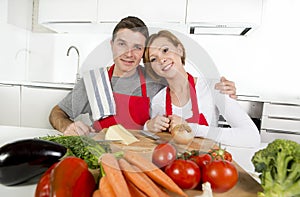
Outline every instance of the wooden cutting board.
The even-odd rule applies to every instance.
[[[156,134],[161,137],[160,138],[159,142],[141,135],[138,131],[132,130],[129,131],[140,140],[139,141],[129,145],[124,145],[120,143],[115,142],[110,145],[113,151],[129,150],[143,153],[147,157],[151,158],[153,150],[157,144],[163,141],[167,141],[175,145],[178,151],[182,152],[186,150],[191,150],[195,149],[203,151],[207,151],[217,143],[210,140],[205,139],[201,138],[195,138],[191,144],[187,145],[177,145],[172,142],[172,138],[170,134],[165,132]],[[230,190],[224,193],[214,193],[213,196],[216,197],[256,197],[258,191],[263,191],[261,185],[244,170],[235,162],[233,161],[239,173],[239,178],[238,182],[236,186]],[[186,193],[191,197],[201,195],[202,191],[200,189],[196,190],[186,190]],[[103,133],[98,139],[100,138],[104,139]],[[171,194],[175,197],[176,195]]]

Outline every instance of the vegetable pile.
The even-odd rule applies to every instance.
[[[68,156],[75,156],[82,159],[87,163],[89,168],[92,169],[96,169],[100,167],[99,163],[98,162],[99,157],[104,153],[109,152],[111,152],[109,144],[100,144],[91,138],[86,136],[47,136],[45,137],[41,137],[41,139],[50,141],[58,143],[62,145],[68,149],[69,151],[67,155]]]
[[[281,139],[277,139],[272,142],[265,148],[256,152],[252,158],[252,162],[255,168],[255,172],[261,173],[260,176],[261,184],[264,190],[264,191],[259,193],[259,196],[271,197],[284,197],[300,196],[300,144],[290,140]]]
[[[93,192],[93,197],[112,196],[120,196],[124,197],[129,196],[139,197],[148,196],[169,196],[165,190],[172,192],[178,196],[182,196],[187,197],[183,190],[166,174],[149,160],[139,153],[135,152],[127,151],[121,156],[123,157],[118,157],[111,153],[106,153],[101,156],[100,161],[102,168],[101,172],[102,176],[100,180],[98,188]]]
[[[175,147],[171,144],[167,143],[163,143],[156,146],[153,152],[152,157],[152,162],[165,171],[165,172],[180,188],[185,189],[193,189],[199,187],[204,183],[209,182],[213,191],[217,193],[222,193],[228,191],[236,185],[238,181],[238,172],[236,168],[232,162],[232,155],[224,149],[220,147],[213,148],[206,152],[201,152],[198,150],[186,151],[181,154],[174,152]]]

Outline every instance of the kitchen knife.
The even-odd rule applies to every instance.
[[[152,139],[156,141],[160,139],[160,137],[151,132],[143,130],[140,130],[139,133],[144,136]]]

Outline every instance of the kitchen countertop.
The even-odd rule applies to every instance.
[[[57,130],[49,129],[32,128],[22,127],[0,126],[0,146],[1,146],[7,143],[12,142],[19,139],[30,138],[48,135],[52,135],[61,134]],[[254,153],[258,150],[265,147],[268,144],[262,143],[260,147],[254,148],[242,148],[226,146],[226,150],[232,153],[233,159],[238,164],[255,179],[258,181],[257,177],[254,172],[254,168],[251,162],[251,159]],[[8,196],[12,197],[25,196],[34,196],[35,185],[27,185],[23,185],[15,186],[9,186],[0,185],[0,192],[1,196]]]

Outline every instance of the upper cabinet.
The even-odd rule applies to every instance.
[[[42,25],[58,33],[73,32],[78,32],[91,33],[95,32],[110,33],[117,22],[127,16],[136,16],[142,19],[149,27],[166,26],[161,24],[171,24],[167,27],[174,27],[175,30],[185,25],[186,9],[186,0],[167,0],[163,1],[159,0],[154,0],[150,1],[146,0],[129,0],[125,1],[113,0],[84,0],[86,1],[78,0],[35,0],[34,21],[35,26]]]
[[[187,19],[186,19],[188,23],[193,22],[202,22],[213,23],[220,22],[235,23],[239,22],[260,23],[261,18],[262,6],[262,0],[188,0],[187,7]]]
[[[247,31],[260,24],[262,8],[262,0],[163,0],[127,0],[125,1],[115,0],[35,0],[35,4],[39,4],[35,13],[37,12],[38,23],[43,25],[59,33],[62,32],[83,31],[91,33],[94,31],[106,33],[110,33],[117,22],[123,18],[129,16],[136,16],[140,18],[150,27],[179,30],[188,33],[197,33],[200,24],[210,31],[214,29],[206,28],[211,26],[218,30],[226,28],[236,28],[242,27],[243,34],[238,35],[244,35]]]
[[[32,18],[33,0],[21,0],[23,1],[15,0],[1,0],[0,3],[0,24],[10,24],[24,29],[31,30]]]
[[[150,0],[152,1],[146,0],[128,0],[124,1],[116,0],[99,0],[98,3],[99,16],[98,21],[101,22],[117,22],[121,19],[127,16],[137,16],[143,20],[147,23],[160,23],[165,22],[170,23],[168,22],[175,23],[185,23],[186,9],[186,0]]]
[[[97,0],[43,0],[39,0],[34,3],[38,3],[38,22],[41,24],[45,23],[62,22],[95,22],[97,19]]]
[[[199,34],[225,34],[240,35],[244,35],[250,31],[257,28],[261,23],[263,0],[187,0],[187,8],[186,23],[191,26],[190,33]]]

